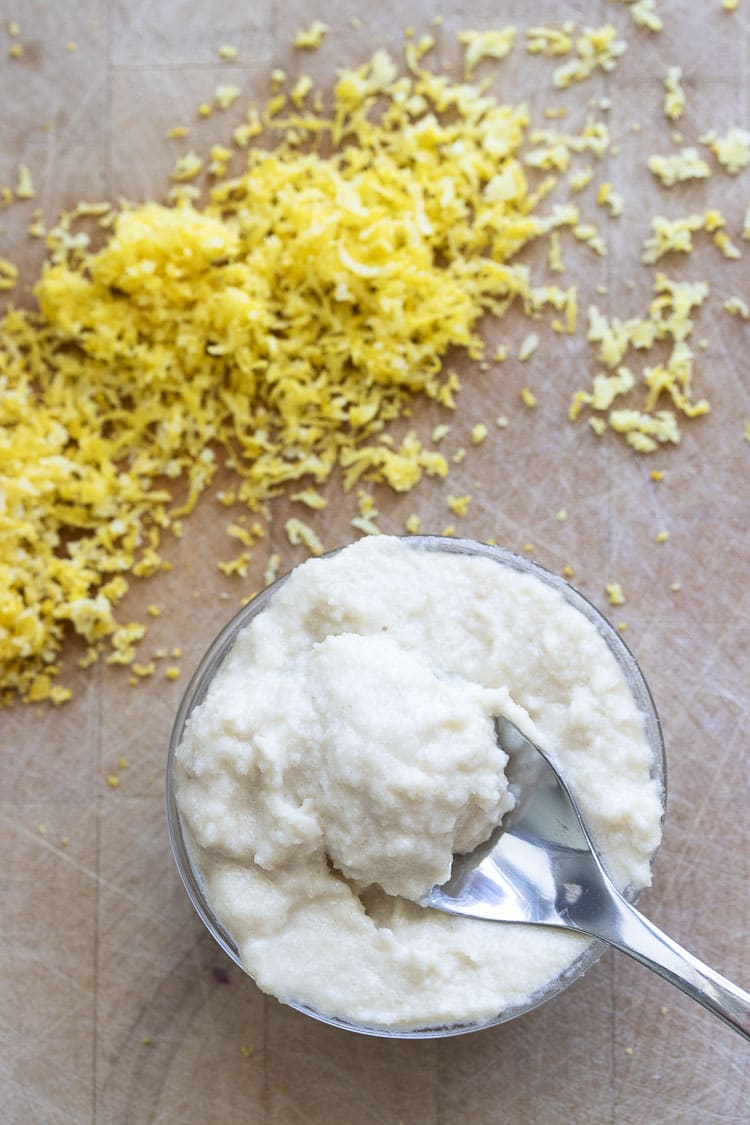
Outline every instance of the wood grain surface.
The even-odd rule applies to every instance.
[[[377,45],[399,53],[406,25],[428,30],[439,13],[435,67],[458,68],[457,30],[575,19],[578,25],[614,22],[630,46],[617,68],[561,93],[552,89],[550,61],[527,56],[520,41],[508,59],[481,69],[502,101],[527,101],[537,120],[547,105],[569,106],[566,127],[581,128],[592,100],[607,96],[614,149],[595,173],[625,195],[624,215],[608,222],[589,188],[580,205],[606,232],[606,258],[566,244],[566,282],[579,284],[581,310],[595,299],[606,313],[627,317],[646,311],[655,271],[639,263],[651,216],[720,208],[743,258],[727,262],[704,234],[693,256],[665,261],[669,275],[709,281],[712,298],[698,315],[695,336],[708,342],[698,356],[696,393],[711,400],[712,413],[685,426],[681,446],[638,457],[611,433],[601,439],[565,418],[570,397],[597,369],[583,321],[575,338],[564,341],[539,320],[540,347],[525,366],[512,358],[490,375],[463,361],[464,385],[448,446],[469,445],[472,425],[502,412],[510,419],[442,482],[428,481],[407,497],[374,486],[381,530],[401,533],[408,514],[418,511],[425,531],[455,522],[459,533],[523,549],[554,571],[572,565],[577,586],[619,624],[647,676],[663,721],[668,754],[669,800],[664,839],[642,907],[666,931],[737,982],[750,986],[749,710],[750,696],[750,447],[742,426],[750,417],[750,324],[722,310],[726,297],[750,294],[750,244],[739,239],[750,196],[750,168],[731,178],[714,163],[712,178],[664,192],[644,168],[647,155],[677,148],[661,110],[665,68],[682,65],[688,106],[679,128],[687,145],[711,128],[749,127],[750,3],[725,13],[720,0],[656,0],[665,28],[659,35],[637,29],[623,3],[459,0],[452,3],[234,0],[1,0],[0,5],[0,182],[14,182],[20,161],[31,167],[39,197],[4,212],[0,254],[20,263],[27,287],[37,274],[44,248],[24,233],[36,205],[48,219],[80,198],[162,198],[177,153],[227,139],[249,97],[266,99],[273,65],[329,82],[342,62],[363,62]],[[750,1118],[750,1055],[747,1045],[698,1006],[622,955],[610,952],[582,980],[548,1005],[506,1026],[444,1041],[404,1042],[362,1038],[323,1026],[265,996],[227,960],[203,929],[178,881],[166,835],[162,780],[170,728],[183,688],[202,651],[247,595],[260,587],[268,556],[279,550],[285,570],[305,556],[287,543],[283,525],[293,506],[282,497],[271,508],[268,536],[254,554],[247,579],[225,578],[215,564],[226,555],[225,514],[209,494],[167,550],[173,572],[136,584],[127,604],[127,617],[139,618],[150,601],[164,606],[144,646],[182,649],[180,681],[158,675],[132,688],[126,674],[100,664],[84,673],[76,667],[72,645],[66,675],[75,695],[64,707],[18,706],[0,711],[0,828],[3,860],[0,923],[0,1119],[11,1124],[265,1122],[277,1125],[485,1125],[747,1122]],[[352,540],[356,502],[332,479],[316,528],[328,548]],[[199,121],[195,107],[227,80],[242,86],[244,97],[225,117]],[[486,331],[515,355],[530,323],[514,310]],[[303,55],[292,46],[295,29],[317,17],[331,26],[319,52]],[[445,504],[448,492],[474,496],[468,515],[456,521]],[[8,59],[10,19],[21,23],[22,58]],[[603,592],[609,581],[621,582],[628,602],[614,611]],[[437,408],[417,402],[413,422],[429,433]],[[183,121],[191,125],[190,142],[165,141],[166,129]],[[518,398],[521,386],[533,386],[540,405],[531,411]],[[532,248],[527,258],[548,281],[542,252]],[[217,58],[222,42],[239,48],[236,61]]]

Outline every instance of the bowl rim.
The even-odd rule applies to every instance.
[[[203,655],[185,688],[171,729],[165,776],[167,827],[171,849],[180,879],[194,908],[214,940],[246,975],[253,979],[243,966],[236,943],[209,906],[198,867],[192,856],[188,829],[183,825],[176,800],[174,771],[175,755],[191,712],[204,700],[212,680],[242,630],[256,616],[261,613],[297,567],[294,566],[253,597],[220,630]],[[644,720],[646,739],[651,751],[650,777],[659,783],[662,809],[660,822],[663,826],[667,802],[667,767],[662,727],[653,696],[635,657],[619,631],[590,600],[562,576],[509,549],[473,539],[430,535],[389,535],[413,549],[482,556],[521,573],[531,574],[562,594],[566,602],[581,612],[596,628],[621,669]],[[585,974],[609,947],[605,942],[593,939],[560,975],[522,1002],[485,1020],[422,1028],[391,1028],[369,1025],[325,1014],[304,1003],[285,998],[280,1002],[324,1024],[371,1037],[406,1039],[445,1038],[481,1030],[513,1020],[554,998]],[[316,557],[323,560],[333,557],[352,544],[341,545]],[[623,893],[630,903],[636,903],[641,892],[628,886]],[[658,844],[648,863],[651,868],[659,849]]]

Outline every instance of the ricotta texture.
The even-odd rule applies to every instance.
[[[367,538],[329,558],[311,560],[298,567],[242,632],[188,723],[174,763],[177,802],[210,905],[236,941],[244,965],[262,989],[325,1014],[380,1027],[412,1028],[489,1019],[546,986],[578,957],[587,939],[557,931],[455,918],[415,905],[427,888],[448,878],[452,854],[471,850],[488,836],[515,802],[504,771],[508,759],[496,743],[492,716],[503,713],[551,751],[576,795],[616,883],[641,887],[649,882],[649,860],[659,841],[661,802],[641,715],[625,678],[595,626],[543,580],[480,556],[436,551],[386,536]]]

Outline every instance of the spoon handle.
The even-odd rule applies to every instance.
[[[591,922],[585,926],[585,931],[606,941],[653,970],[703,1005],[750,1041],[750,994],[702,962],[670,938],[615,892],[611,902],[611,909],[604,910],[595,923]]]

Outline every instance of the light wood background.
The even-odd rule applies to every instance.
[[[269,553],[281,550],[285,569],[304,556],[286,543],[283,526],[292,506],[282,499],[272,508],[267,546],[256,551],[248,580],[224,579],[215,563],[230,554],[225,513],[209,495],[168,550],[175,571],[136,588],[126,616],[137,617],[149,601],[165,606],[143,648],[182,646],[183,679],[173,684],[158,676],[134,689],[111,667],[69,672],[75,699],[63,708],[19,707],[0,712],[0,887],[0,1119],[14,1123],[250,1122],[391,1125],[667,1123],[747,1122],[750,1114],[750,1052],[737,1036],[683,996],[620,954],[608,953],[586,978],[549,1005],[510,1025],[442,1042],[390,1042],[352,1036],[320,1025],[266,997],[225,958],[203,930],[178,881],[165,836],[163,773],[169,730],[181,692],[200,654],[243,597],[259,587]],[[469,365],[448,447],[468,444],[472,424],[502,412],[510,419],[442,483],[428,482],[406,498],[375,489],[382,530],[401,533],[408,513],[418,511],[425,531],[451,523],[445,495],[470,491],[476,497],[458,530],[520,550],[529,541],[539,562],[557,570],[570,563],[582,590],[620,622],[652,688],[667,736],[670,796],[664,841],[643,907],[667,931],[738,982],[750,985],[749,839],[750,599],[748,578],[750,445],[742,436],[750,411],[748,376],[749,326],[721,310],[725,297],[750,293],[750,243],[739,262],[725,262],[704,235],[693,258],[663,263],[670,274],[710,280],[713,300],[700,314],[695,336],[710,341],[698,362],[699,393],[711,399],[712,414],[685,427],[682,446],[640,459],[610,435],[602,440],[564,420],[570,396],[596,368],[582,335],[565,343],[542,323],[540,348],[526,366],[510,360],[490,378]],[[5,212],[0,253],[24,264],[24,282],[32,283],[43,249],[24,233],[34,205],[49,219],[79,198],[161,197],[177,152],[227,138],[247,99],[223,118],[198,123],[195,108],[224,80],[265,99],[272,65],[327,80],[340,62],[363,61],[377,45],[398,50],[406,24],[423,29],[441,12],[436,64],[457,65],[456,29],[574,19],[581,25],[614,21],[630,45],[618,69],[561,94],[551,89],[551,65],[517,50],[498,67],[493,91],[504,100],[527,100],[538,119],[546,105],[567,104],[570,124],[581,128],[590,98],[611,97],[610,126],[619,148],[596,173],[625,194],[625,214],[609,224],[588,190],[582,205],[606,230],[608,256],[565,252],[585,310],[598,284],[610,289],[598,304],[625,317],[646,311],[654,272],[638,263],[650,216],[721,207],[737,240],[750,198],[750,169],[732,179],[717,168],[711,180],[663,194],[643,167],[647,154],[674,148],[660,107],[666,66],[681,63],[689,106],[680,128],[689,144],[709,128],[749,127],[750,3],[726,14],[719,0],[656,0],[666,28],[659,36],[635,29],[622,3],[463,1],[435,6],[415,0],[330,3],[212,0],[1,0],[0,5],[0,181],[13,183],[20,160],[31,167],[40,197]],[[314,523],[327,547],[351,540],[355,504],[331,481],[329,507]],[[302,57],[291,45],[295,29],[317,16],[332,27],[319,53]],[[516,349],[530,324],[514,312],[487,332]],[[23,58],[6,59],[6,20],[20,21]],[[628,604],[610,611],[603,590],[611,579],[623,583]],[[165,142],[165,130],[182,121],[192,125],[189,142]],[[526,382],[536,390],[540,406],[530,412],[517,397]],[[237,63],[219,62],[215,49],[224,42],[239,47]],[[417,404],[414,422],[428,432],[436,412]],[[667,474],[658,486],[648,478],[652,467]],[[672,536],[659,547],[653,537],[664,527]],[[117,791],[105,784],[112,771],[122,778]],[[543,253],[528,256],[545,277]]]

